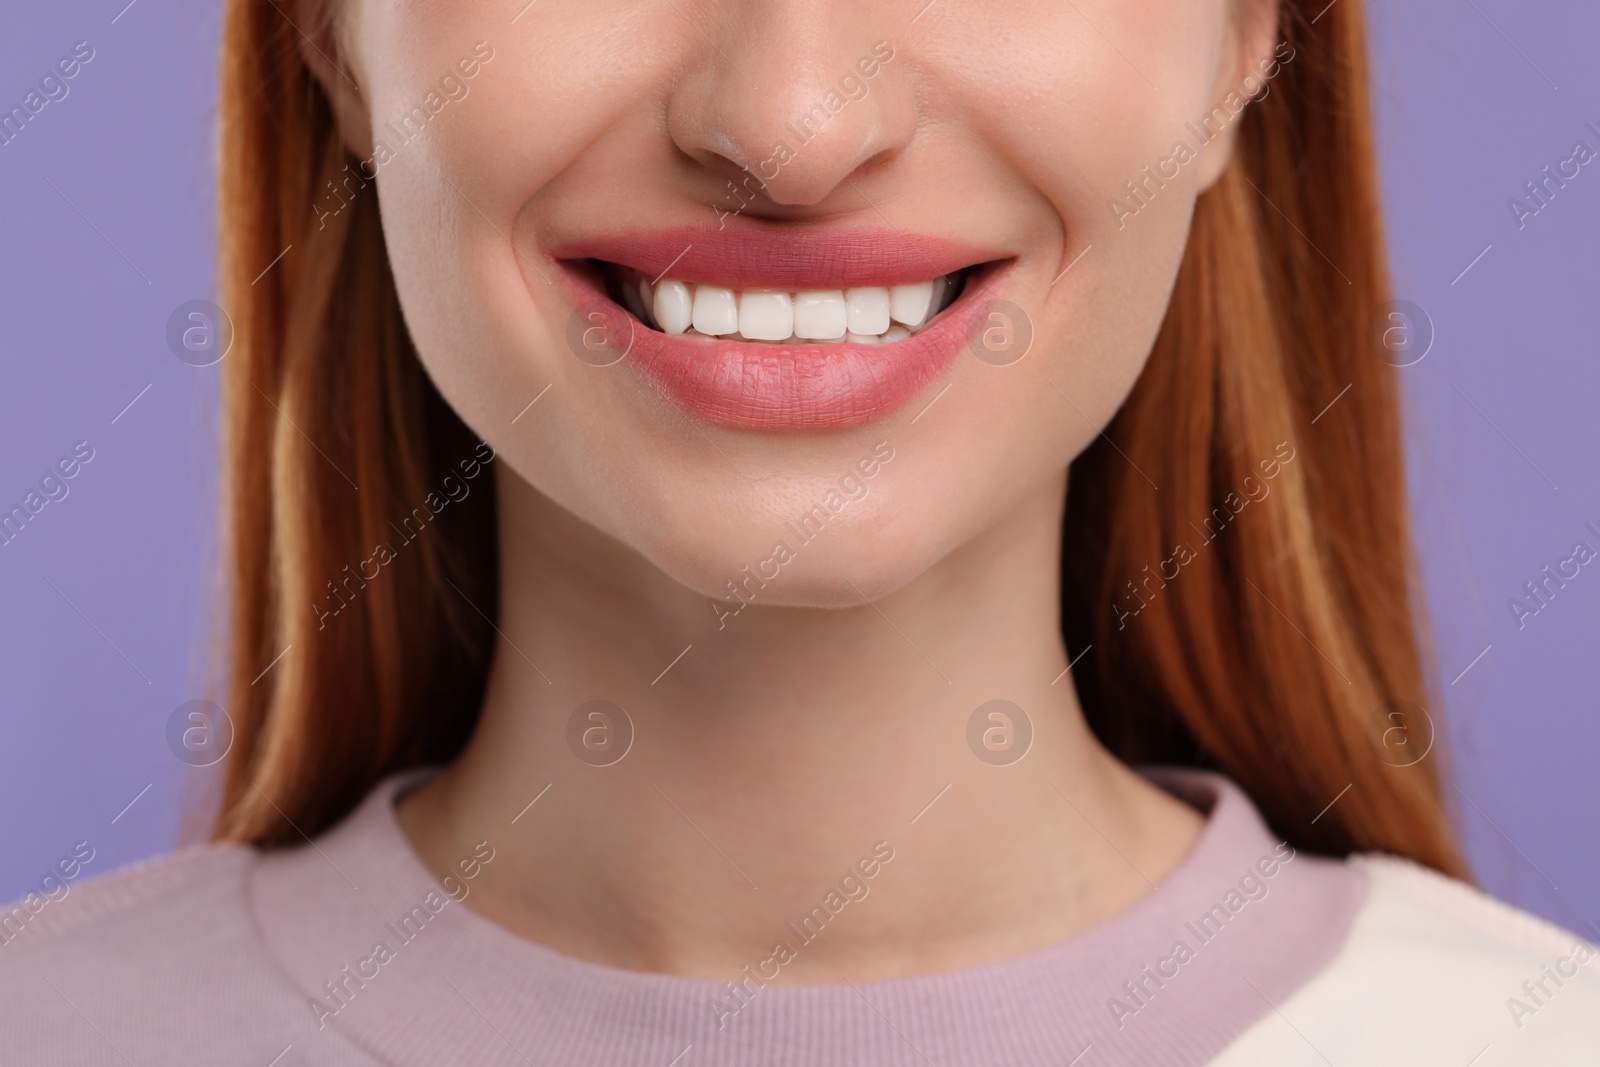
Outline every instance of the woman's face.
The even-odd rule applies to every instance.
[[[1139,375],[1164,313],[1198,193],[1221,172],[1244,97],[1266,93],[1288,49],[1275,52],[1272,12],[1214,0],[344,0],[339,74],[306,49],[335,98],[349,143],[374,173],[397,290],[418,352],[442,394],[522,481],[699,594],[729,596],[728,583],[761,573],[763,603],[837,605],[893,591],[1039,493],[1055,489],[1066,466],[1112,416]],[[506,477],[509,506],[537,497]],[[375,194],[348,180],[343,199]]]

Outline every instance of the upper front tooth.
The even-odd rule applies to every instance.
[[[643,299],[645,313],[663,333],[680,334],[692,329],[705,336],[741,335],[750,340],[789,342],[792,338],[832,342],[882,337],[896,323],[894,340],[906,331],[915,332],[941,311],[954,291],[954,283],[942,276],[924,282],[884,287],[861,287],[844,290],[808,290],[791,294],[782,290],[758,289],[743,292],[709,284],[694,285],[666,278],[653,286],[641,279],[637,288],[625,287],[624,298],[631,307],[636,296]]]
[[[927,318],[932,305],[934,286],[932,280],[919,283],[893,286],[890,290],[890,314],[893,319],[909,327],[919,327]]]
[[[686,283],[674,280],[662,280],[655,287],[653,303],[653,316],[658,327],[666,334],[683,334],[693,323],[693,297]]]
[[[794,328],[796,335],[806,339],[835,340],[843,337],[846,332],[846,300],[842,290],[803,291],[796,294],[794,301]]]
[[[786,291],[754,290],[740,294],[738,313],[738,332],[749,340],[785,341],[794,331],[794,303]],[[696,312],[699,306],[697,298]]]
[[[890,326],[890,291],[883,287],[850,288],[845,291],[846,323],[848,332],[857,334],[870,335],[882,334]]]
[[[732,289],[703,284],[696,287],[693,301],[692,320],[693,327],[701,333],[713,336],[721,336],[739,332],[739,318],[736,294]]]

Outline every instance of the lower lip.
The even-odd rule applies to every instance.
[[[591,307],[603,300],[610,316],[625,316],[633,331],[625,356],[657,391],[677,406],[710,422],[732,428],[770,431],[832,429],[860,425],[885,417],[908,403],[953,362],[966,340],[966,308],[993,290],[1000,272],[981,268],[970,273],[959,297],[931,325],[911,337],[887,345],[837,344],[776,345],[665,334],[645,326],[614,301],[590,278],[568,271],[580,290],[580,304]]]

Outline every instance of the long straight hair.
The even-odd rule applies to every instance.
[[[1463,870],[1441,799],[1438,748],[1425,759],[1397,758],[1396,729],[1414,754],[1427,751],[1438,722],[1424,681],[1394,371],[1381,360],[1372,329],[1389,293],[1371,142],[1363,18],[1356,0],[1321,10],[1324,0],[1286,0],[1279,17],[1294,58],[1239,119],[1237,151],[1219,181],[1200,197],[1170,307],[1147,367],[1103,438],[1072,463],[1064,544],[1062,622],[1090,726],[1119,758],[1214,767],[1241,783],[1278,833],[1295,845],[1331,855],[1379,849],[1458,875]],[[343,146],[327,100],[300,56],[298,32],[269,2],[227,2],[220,129],[221,283],[236,335],[224,372],[228,608],[227,707],[235,732],[212,836],[265,847],[296,842],[333,824],[387,773],[454,757],[474,729],[493,649],[498,577],[492,477],[475,482],[466,500],[422,508],[477,444],[425,376],[402,321],[373,191],[349,180],[357,164]],[[397,549],[395,518],[414,517]]]

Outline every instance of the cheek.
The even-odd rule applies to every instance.
[[[1067,231],[1064,264],[1085,247],[1115,254],[1124,243],[1146,254],[1154,249],[1137,245],[1148,233],[1127,234],[1127,220],[1111,207],[1118,200],[1139,208],[1127,184],[1145,182],[1144,167],[1154,169],[1182,141],[1199,153],[1204,144],[1189,128],[1207,111],[1221,51],[1221,0],[1186,0],[1176,3],[1137,2],[1053,5],[1030,24],[1030,32],[1007,42],[977,69],[953,56],[949,60],[967,75],[959,84],[967,114],[985,116],[983,133],[1010,165],[1048,200]],[[1140,231],[1162,229],[1170,246],[1172,230],[1185,230],[1196,189],[1197,158],[1147,198],[1150,210],[1139,212]]]
[[[1048,202],[1048,214],[1060,222],[1058,259],[1023,311],[1033,320],[1044,359],[1018,363],[1006,403],[1019,403],[1023,393],[1040,388],[1051,395],[1050,372],[1070,371],[1069,396],[1096,427],[1108,420],[1134,383],[1156,334],[1186,245],[1203,152],[1216,152],[1193,129],[1209,107],[1222,51],[1225,0],[1137,1],[1031,6],[1027,29],[973,55],[953,52],[937,60],[957,72],[951,106],[981,125],[983,136],[1028,194]],[[1180,165],[1172,158],[1177,144],[1186,144],[1193,156]],[[1068,419],[1086,421],[1068,407]]]
[[[380,140],[388,140],[394,157],[379,173],[385,237],[408,329],[430,374],[459,413],[491,443],[504,444],[509,423],[547,384],[563,398],[539,409],[544,422],[558,417],[545,409],[590,404],[594,418],[605,418],[616,401],[620,368],[593,368],[577,360],[568,343],[572,297],[540,249],[549,220],[561,217],[574,189],[607,204],[638,200],[640,170],[665,165],[642,151],[670,160],[672,149],[657,132],[616,133],[616,120],[649,125],[636,103],[660,74],[660,63],[635,46],[627,63],[611,63],[609,54],[628,52],[628,43],[664,36],[638,16],[599,19],[582,4],[543,4],[510,27],[503,5],[469,1],[447,5],[390,5],[376,12],[364,29],[364,52],[382,60],[371,69],[374,125]],[[421,136],[402,142],[388,118],[405,113],[481,40],[495,51],[469,82],[469,95],[444,107]],[[596,144],[601,129],[613,134]]]
[[[1031,202],[1038,215],[1057,224],[1009,293],[1035,334],[1028,355],[1009,366],[988,366],[969,359],[934,420],[905,442],[903,460],[871,498],[906,515],[943,517],[903,529],[897,543],[907,557],[932,556],[977,535],[995,515],[1004,514],[1030,489],[1052,478],[1096,437],[1121,406],[1142,370],[1160,326],[1186,243],[1196,191],[1197,159],[1152,195],[1122,227],[1109,204],[1186,136],[1185,122],[1206,112],[1215,75],[1222,15],[1218,2],[1089,4],[1083,10],[1118,47],[1110,45],[1068,5],[1042,7],[1027,31],[975,54],[956,50],[930,60],[957,74],[942,105],[974,127],[993,157],[971,154],[981,171],[975,184],[991,190],[1008,186],[1007,202]],[[964,443],[958,454],[942,447],[935,437]],[[1148,84],[1133,64],[1160,81],[1159,90]]]
[[[834,456],[814,456],[817,478],[758,495],[738,492],[727,462],[679,416],[640,421],[640,406],[659,408],[661,401],[624,363],[599,368],[580,361],[568,346],[572,296],[540,249],[550,224],[573,216],[572,204],[615,204],[659,196],[665,212],[682,213],[681,197],[663,179],[639,181],[639,174],[668,175],[674,149],[636,105],[666,60],[639,52],[637,41],[670,38],[659,26],[631,26],[622,18],[601,26],[578,5],[553,5],[530,12],[510,45],[473,26],[479,4],[450,11],[449,25],[417,22],[424,9],[380,15],[366,31],[370,49],[385,61],[373,74],[374,122],[381,139],[387,115],[404,112],[427,91],[429,79],[414,72],[446,70],[479,39],[487,39],[497,52],[473,80],[467,99],[446,105],[421,137],[394,147],[394,159],[379,171],[380,200],[391,265],[408,329],[432,381],[467,424],[499,451],[504,466],[573,515],[630,545],[685,584],[710,594],[737,575],[741,564],[768,556],[786,521],[824,494],[863,454],[853,443]],[[618,65],[602,57],[612,50],[633,57]],[[596,64],[607,72],[604,86],[595,85]],[[505,22],[497,6],[493,26]],[[527,25],[540,12],[537,32]]]

